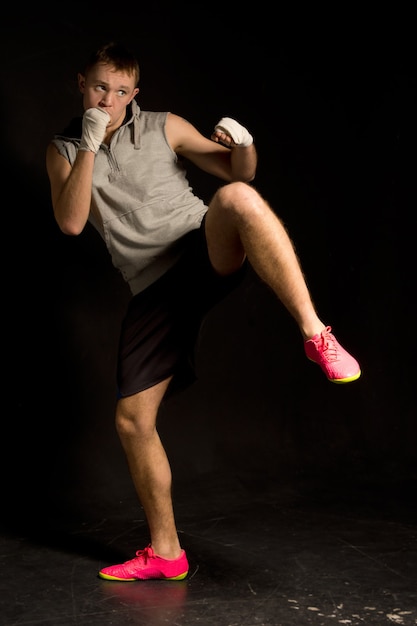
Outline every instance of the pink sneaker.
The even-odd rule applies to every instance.
[[[358,363],[339,343],[331,332],[331,327],[327,326],[321,333],[304,342],[306,356],[312,361],[319,365],[329,380],[335,383],[347,383],[356,380],[360,377],[361,373],[360,367]]]
[[[155,554],[150,545],[143,550],[136,551],[136,557],[122,564],[106,567],[99,571],[99,576],[104,579],[108,580],[127,581],[154,579],[177,580],[182,580],[187,576],[189,567],[186,555],[184,550],[181,551],[181,555],[175,559],[165,559]]]

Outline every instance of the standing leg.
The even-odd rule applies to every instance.
[[[150,533],[151,543],[145,550],[137,551],[137,557],[120,565],[107,567],[100,571],[100,577],[116,580],[129,580],[153,578],[183,579],[189,570],[186,556],[180,545],[175,522],[171,492],[172,479],[170,465],[156,428],[156,420],[161,401],[170,381],[169,379],[139,393],[119,400],[116,413],[116,426],[125,453],[130,471],[138,497],[144,509]]]
[[[150,532],[152,546],[157,553],[167,558],[176,558],[180,552],[180,546],[175,525],[171,493],[171,487],[172,479],[170,466],[156,427],[156,421],[160,403],[169,383],[169,379],[137,394],[119,400],[116,413],[116,426],[127,460],[132,479],[139,498],[145,512]]]

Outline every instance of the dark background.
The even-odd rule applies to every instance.
[[[77,239],[62,235],[53,219],[45,167],[45,151],[48,140],[82,109],[75,78],[89,52],[106,39],[119,39],[138,54],[141,67],[139,103],[142,108],[180,113],[208,136],[217,120],[226,115],[236,118],[253,133],[260,156],[255,185],[283,219],[295,243],[320,316],[361,363],[363,376],[351,385],[333,385],[305,358],[300,334],[289,314],[251,273],[241,288],[213,311],[205,324],[197,357],[199,380],[193,387],[163,405],[158,426],[172,464],[175,487],[185,483],[198,490],[199,481],[214,473],[252,481],[276,480],[283,484],[318,476],[324,483],[348,482],[413,490],[416,478],[415,255],[416,49],[411,17],[400,8],[365,15],[363,9],[307,15],[301,6],[287,11],[257,3],[243,12],[242,5],[153,5],[96,3],[30,10],[11,7],[12,15],[1,22],[1,105],[3,225],[4,404],[1,439],[3,516],[12,520],[70,511],[88,516],[93,498],[96,509],[113,507],[134,492],[114,427],[116,353],[119,325],[130,293],[110,262],[101,239],[89,228]],[[190,169],[190,176],[196,191],[208,201],[219,182]]]

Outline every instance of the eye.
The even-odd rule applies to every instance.
[[[96,90],[101,91],[105,91],[105,86],[103,85],[97,85],[96,88]]]
[[[121,96],[121,97],[125,96],[127,92],[126,91],[121,89],[121,90],[118,91],[119,96]]]

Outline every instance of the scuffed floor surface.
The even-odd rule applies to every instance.
[[[382,489],[370,486],[330,488],[322,478],[320,484],[306,484],[290,487],[262,479],[213,476],[184,486],[176,485],[176,511],[181,540],[190,561],[189,577],[181,582],[153,581],[126,583],[105,581],[97,578],[97,571],[105,565],[132,558],[136,549],[143,548],[149,540],[141,509],[133,500],[117,502],[117,510],[106,511],[106,518],[99,514],[93,503],[86,519],[55,519],[30,527],[28,518],[24,523],[7,523],[1,535],[0,625],[5,626],[73,626],[128,626],[222,626],[385,625],[394,624],[409,626],[417,624],[417,560],[415,494],[411,487]]]

